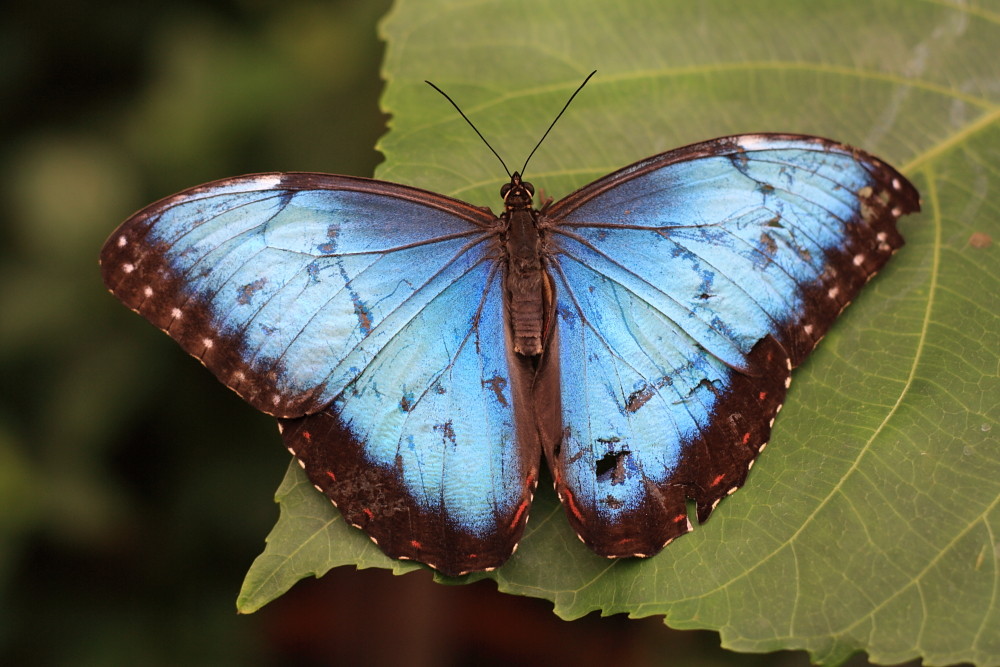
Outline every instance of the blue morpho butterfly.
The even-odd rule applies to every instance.
[[[813,136],[752,134],[719,138],[656,155],[615,172],[538,211],[532,207],[533,188],[516,171],[502,188],[503,214],[419,189],[362,178],[314,173],[268,173],[229,178],[186,190],[135,213],[110,236],[101,254],[104,282],[119,299],[170,335],[255,408],[277,417],[285,443],[320,490],[392,557],[418,560],[451,575],[496,568],[511,555],[524,529],[544,454],[571,526],[593,551],[607,557],[651,556],[691,528],[685,501],[693,499],[702,523],[723,497],[739,488],[766,442],[796,368],[859,290],[903,243],[895,221],[919,208],[918,191],[893,167],[858,149]]]

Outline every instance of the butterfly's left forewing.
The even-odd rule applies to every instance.
[[[558,286],[563,426],[563,439],[546,453],[570,521],[587,544],[606,556],[650,555],[690,528],[685,499],[695,500],[700,521],[706,519],[720,499],[742,485],[750,466],[766,442],[795,366],[809,353],[845,305],[903,242],[894,225],[900,215],[919,209],[916,191],[899,173],[871,156],[824,139],[786,135],[746,135],[707,142],[657,156],[617,172],[567,197],[547,211],[546,229],[550,230],[550,263]]]
[[[418,559],[451,574],[496,566],[508,557],[522,531],[541,455],[533,438],[518,438],[513,409],[514,381],[507,367],[495,217],[488,212],[438,195],[393,184],[338,176],[292,173],[240,177],[193,188],[141,210],[111,235],[101,254],[105,283],[122,301],[161,328],[255,407],[280,418],[286,444],[299,459],[313,483],[332,499],[350,522],[363,528],[390,556]]]

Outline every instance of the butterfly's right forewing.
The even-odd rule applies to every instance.
[[[478,209],[417,190],[346,177],[315,174],[262,174],[230,179],[193,188],[143,209],[120,226],[102,249],[102,270],[106,284],[120,300],[168,333],[253,406],[275,416],[300,416],[326,406],[412,314],[446,287],[448,276],[440,273],[461,270],[451,261],[466,253],[475,239],[489,237],[493,219]],[[440,203],[437,207],[409,201],[420,196]]]

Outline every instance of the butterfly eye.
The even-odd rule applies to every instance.
[[[500,190],[500,194],[501,198],[505,199],[507,195],[510,191],[512,187],[510,183],[507,183],[502,186]]]
[[[534,196],[535,192],[532,184],[528,182],[522,182],[522,184],[523,188],[528,192],[530,196]]]

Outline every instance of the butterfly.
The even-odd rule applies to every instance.
[[[524,529],[544,456],[570,525],[593,552],[606,557],[650,556],[690,529],[688,499],[703,523],[723,497],[739,488],[766,444],[792,374],[862,287],[903,243],[895,222],[920,207],[918,191],[896,170],[871,154],[827,139],[791,134],[744,134],[697,143],[641,160],[536,210],[533,187],[515,171],[501,190],[503,214],[413,187],[356,177],[311,173],[264,173],[224,179],[179,192],[133,214],[109,237],[100,255],[104,282],[116,297],[168,334],[253,407],[278,418],[283,440],[316,487],[391,557],[417,560],[450,575],[497,568],[512,554]]]

